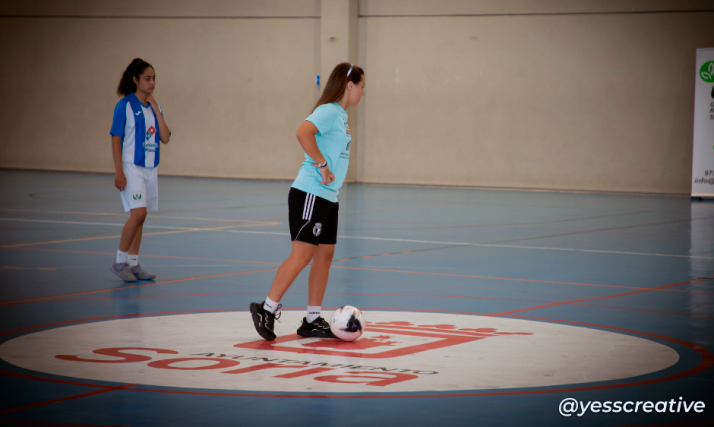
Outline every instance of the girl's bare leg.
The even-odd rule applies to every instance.
[[[308,304],[311,306],[321,306],[324,296],[329,276],[329,272],[334,255],[335,245],[328,245],[320,244],[315,251],[308,281],[309,290],[308,295]]]
[[[318,247],[311,244],[299,241],[293,241],[291,254],[289,256],[278,269],[277,273],[268,296],[273,301],[280,301],[301,271],[310,263]]]

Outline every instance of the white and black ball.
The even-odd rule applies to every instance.
[[[359,338],[363,333],[365,329],[365,321],[362,312],[358,309],[352,306],[347,305],[336,309],[331,318],[330,324],[330,328],[333,334],[338,338],[345,341],[353,341]]]

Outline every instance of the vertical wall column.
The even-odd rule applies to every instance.
[[[320,43],[321,65],[321,86],[324,87],[333,68],[340,62],[356,63],[357,59],[359,0],[321,0],[321,39]],[[357,152],[360,148],[356,142],[359,137],[356,133],[358,121],[357,108],[352,107],[347,110],[353,143],[350,148],[350,166],[345,181],[352,182],[356,181],[357,171],[361,165],[357,164]]]

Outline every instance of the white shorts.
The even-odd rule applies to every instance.
[[[120,192],[122,202],[125,212],[138,208],[145,208],[149,211],[158,211],[158,193],[157,168],[147,168],[130,163],[123,162],[123,170],[127,183],[125,190]]]

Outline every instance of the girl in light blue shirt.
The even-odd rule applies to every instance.
[[[349,106],[357,106],[364,94],[365,79],[364,72],[360,67],[345,62],[337,65],[331,74],[325,88],[312,113],[302,124],[296,132],[297,139],[305,152],[305,159],[292,186],[288,196],[290,229],[292,242],[292,253],[279,268],[267,298],[263,303],[251,303],[250,308],[256,330],[265,340],[275,340],[274,323],[281,299],[301,271],[312,261],[308,282],[308,311],[297,332],[302,337],[335,338],[330,330],[330,326],[320,314],[337,237],[338,209],[337,197],[347,172],[350,152],[351,136],[346,111]]]

